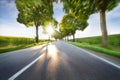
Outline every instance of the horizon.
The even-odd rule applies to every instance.
[[[0,35],[1,38],[1,36],[4,37],[9,37],[22,38],[30,38],[35,39],[32,37],[28,37],[16,36],[12,36]],[[78,37],[80,38],[84,38],[97,37],[103,37],[100,35],[96,35],[98,36],[94,36],[82,37]],[[110,34],[107,36],[116,35],[120,35],[120,34]],[[43,38],[39,38],[39,39],[43,39],[44,40]],[[46,39],[48,39],[47,37]],[[72,39],[71,37],[70,39]],[[70,37],[70,36],[69,35],[69,37]]]

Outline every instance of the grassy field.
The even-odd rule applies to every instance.
[[[76,38],[76,42],[82,43],[95,44],[101,44],[102,42],[102,37],[100,36],[96,36],[98,37],[94,37],[80,38]],[[108,39],[109,43],[109,45],[115,46],[119,46],[120,48],[120,34],[115,34],[117,35],[109,35]]]
[[[10,37],[4,36],[0,36],[0,53],[11,51],[25,48],[33,46],[37,45],[34,43],[34,39],[32,38],[16,37]],[[40,40],[39,43],[40,41],[39,45],[42,44],[46,43],[46,41],[44,40]]]
[[[109,38],[109,43],[108,48],[104,48],[101,46],[102,42],[102,38],[100,36],[94,37],[81,38],[77,38],[76,41],[77,42],[70,42],[70,43],[75,45],[81,47],[89,49],[100,52],[108,54],[115,56],[120,57],[120,34],[115,34],[117,35],[109,35],[109,36],[108,40]]]

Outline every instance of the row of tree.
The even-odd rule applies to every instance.
[[[69,36],[69,35],[73,35],[73,39],[76,31],[77,30],[84,30],[87,26],[88,25],[87,20],[88,20],[90,15],[94,13],[99,12],[100,14],[100,22],[102,34],[103,40],[103,46],[106,47],[107,47],[108,43],[107,31],[106,26],[106,17],[105,12],[108,11],[109,11],[116,7],[120,1],[120,0],[60,0],[62,1],[64,6],[64,10],[66,13],[63,18],[60,24],[60,29],[59,33],[58,31],[55,32],[59,34],[60,33],[62,37]],[[19,12],[17,20],[18,22],[22,23],[28,27],[31,26],[35,26],[36,28],[36,42],[38,42],[38,27],[42,25],[43,26],[44,26],[50,22],[52,21],[53,22],[57,23],[55,19],[53,17],[53,2],[60,1],[58,0],[16,0],[16,6]],[[54,35],[52,36],[56,36],[58,35]]]
[[[69,15],[66,15],[70,17],[69,14],[70,16],[71,12],[73,13],[75,17],[79,17],[77,18],[81,21],[79,21],[78,26],[80,28],[80,29],[75,28],[75,29],[73,28],[75,31],[76,29],[78,30],[84,30],[84,29],[87,25],[87,20],[91,14],[93,14],[97,12],[101,13],[100,14],[100,23],[102,35],[103,39],[102,37],[103,41],[102,42],[103,47],[107,47],[108,43],[108,37],[106,25],[106,11],[110,11],[111,10],[117,6],[119,4],[120,0],[62,0],[63,2],[65,12]],[[69,18],[63,23],[64,19],[64,17],[67,17],[65,16],[64,16],[62,22],[60,23],[64,24],[64,26],[68,26],[65,24],[67,21],[71,20]],[[74,20],[73,19],[73,24],[72,26],[74,27],[78,27],[77,26],[74,26],[76,24],[78,23],[76,22],[74,24]],[[61,29],[62,30],[63,30],[63,26],[62,24]],[[70,30],[71,26],[71,25],[70,25],[69,28]],[[84,24],[83,25],[79,24],[80,23]],[[71,34],[72,32],[74,33],[71,29]],[[64,29],[66,29],[65,27]],[[71,21],[70,23],[71,24]],[[64,32],[63,33],[64,35]]]
[[[81,15],[79,16],[75,16],[74,13],[70,12],[70,13],[64,16],[63,17],[63,18],[60,24],[60,30],[62,37],[64,37],[68,36],[73,35],[73,41],[75,41],[75,34],[76,30],[82,30],[83,31],[88,25],[87,21],[88,17],[88,16]]]

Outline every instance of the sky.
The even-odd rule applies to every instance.
[[[24,25],[17,22],[16,20],[18,13],[17,8],[16,10],[16,6],[14,2],[16,0],[0,0],[0,35],[7,36],[11,36],[28,37],[33,37],[34,39],[35,35],[35,27],[30,27],[28,28]],[[82,37],[97,36],[101,35],[100,22],[99,13],[94,13],[96,14],[93,14],[89,17],[88,21],[89,25],[87,27],[84,31],[76,31],[75,37],[76,36],[78,38]],[[106,12],[106,18],[108,34],[120,34],[120,5],[119,5],[111,11],[110,12]],[[63,9],[63,7],[62,3],[58,2],[60,3],[53,3],[54,5],[54,15],[53,15],[55,19],[59,22],[60,22],[65,13],[64,14],[62,7]],[[39,37],[44,39],[49,37],[47,36],[49,35],[46,35],[42,33],[43,31],[40,25],[39,30]]]

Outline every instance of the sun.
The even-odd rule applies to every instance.
[[[54,31],[52,27],[50,26],[48,26],[47,29],[47,33],[51,35],[51,33],[52,35]]]

